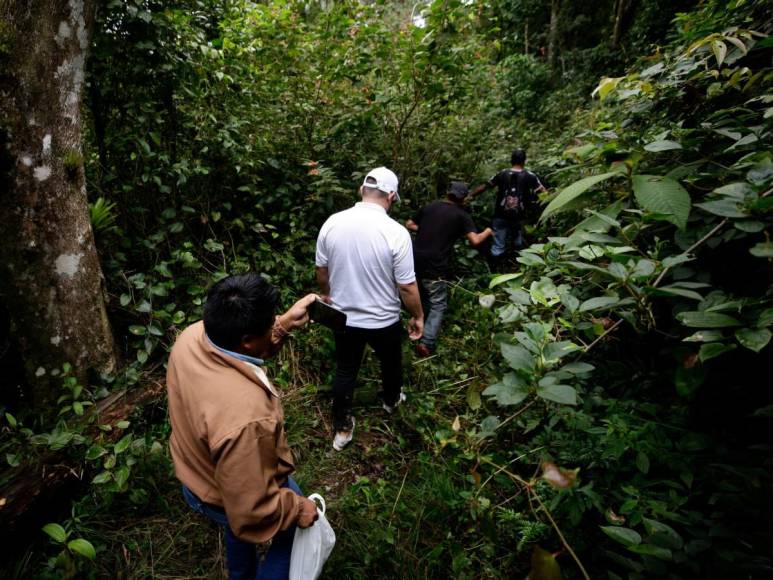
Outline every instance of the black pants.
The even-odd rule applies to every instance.
[[[366,344],[371,346],[380,362],[383,400],[388,405],[394,405],[398,400],[402,387],[402,356],[401,343],[403,336],[403,328],[399,321],[385,328],[373,329],[356,328],[347,326],[345,330],[335,333],[337,371],[333,386],[333,426],[336,431],[350,428],[349,417],[351,415],[353,395]]]

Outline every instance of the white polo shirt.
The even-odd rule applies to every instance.
[[[347,313],[347,326],[372,329],[387,327],[400,320],[400,300],[397,284],[408,284],[415,281],[414,266],[411,239],[407,229],[388,216],[385,208],[375,203],[358,201],[352,208],[331,215],[319,231],[316,249],[316,266],[328,268],[332,304]]]

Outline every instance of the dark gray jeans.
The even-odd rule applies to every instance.
[[[420,343],[425,345],[431,350],[435,349],[442,322],[443,316],[447,307],[448,293],[448,282],[441,279],[432,280],[426,279],[421,279],[419,287],[423,310],[425,315],[423,336],[420,340]]]

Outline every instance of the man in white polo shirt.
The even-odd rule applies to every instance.
[[[317,281],[325,298],[348,315],[346,329],[335,333],[337,371],[333,387],[333,423],[335,434],[333,447],[339,451],[351,441],[355,425],[352,409],[353,393],[366,344],[370,345],[380,361],[384,409],[390,413],[406,398],[402,390],[402,356],[401,343],[404,333],[400,320],[401,297],[411,315],[408,325],[408,337],[417,341],[423,334],[423,313],[414,270],[411,239],[407,229],[386,214],[395,201],[399,201],[397,176],[386,167],[378,167],[367,175],[360,189],[362,200],[351,208],[330,216],[320,230],[316,248],[316,267]]]

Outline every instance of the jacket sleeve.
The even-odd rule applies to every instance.
[[[270,419],[250,423],[225,437],[215,449],[215,479],[220,490],[226,515],[232,531],[241,540],[253,543],[261,543],[268,540],[281,530],[285,530],[295,523],[300,515],[301,497],[288,488],[282,488],[276,478],[279,459],[277,454],[276,423]]]

